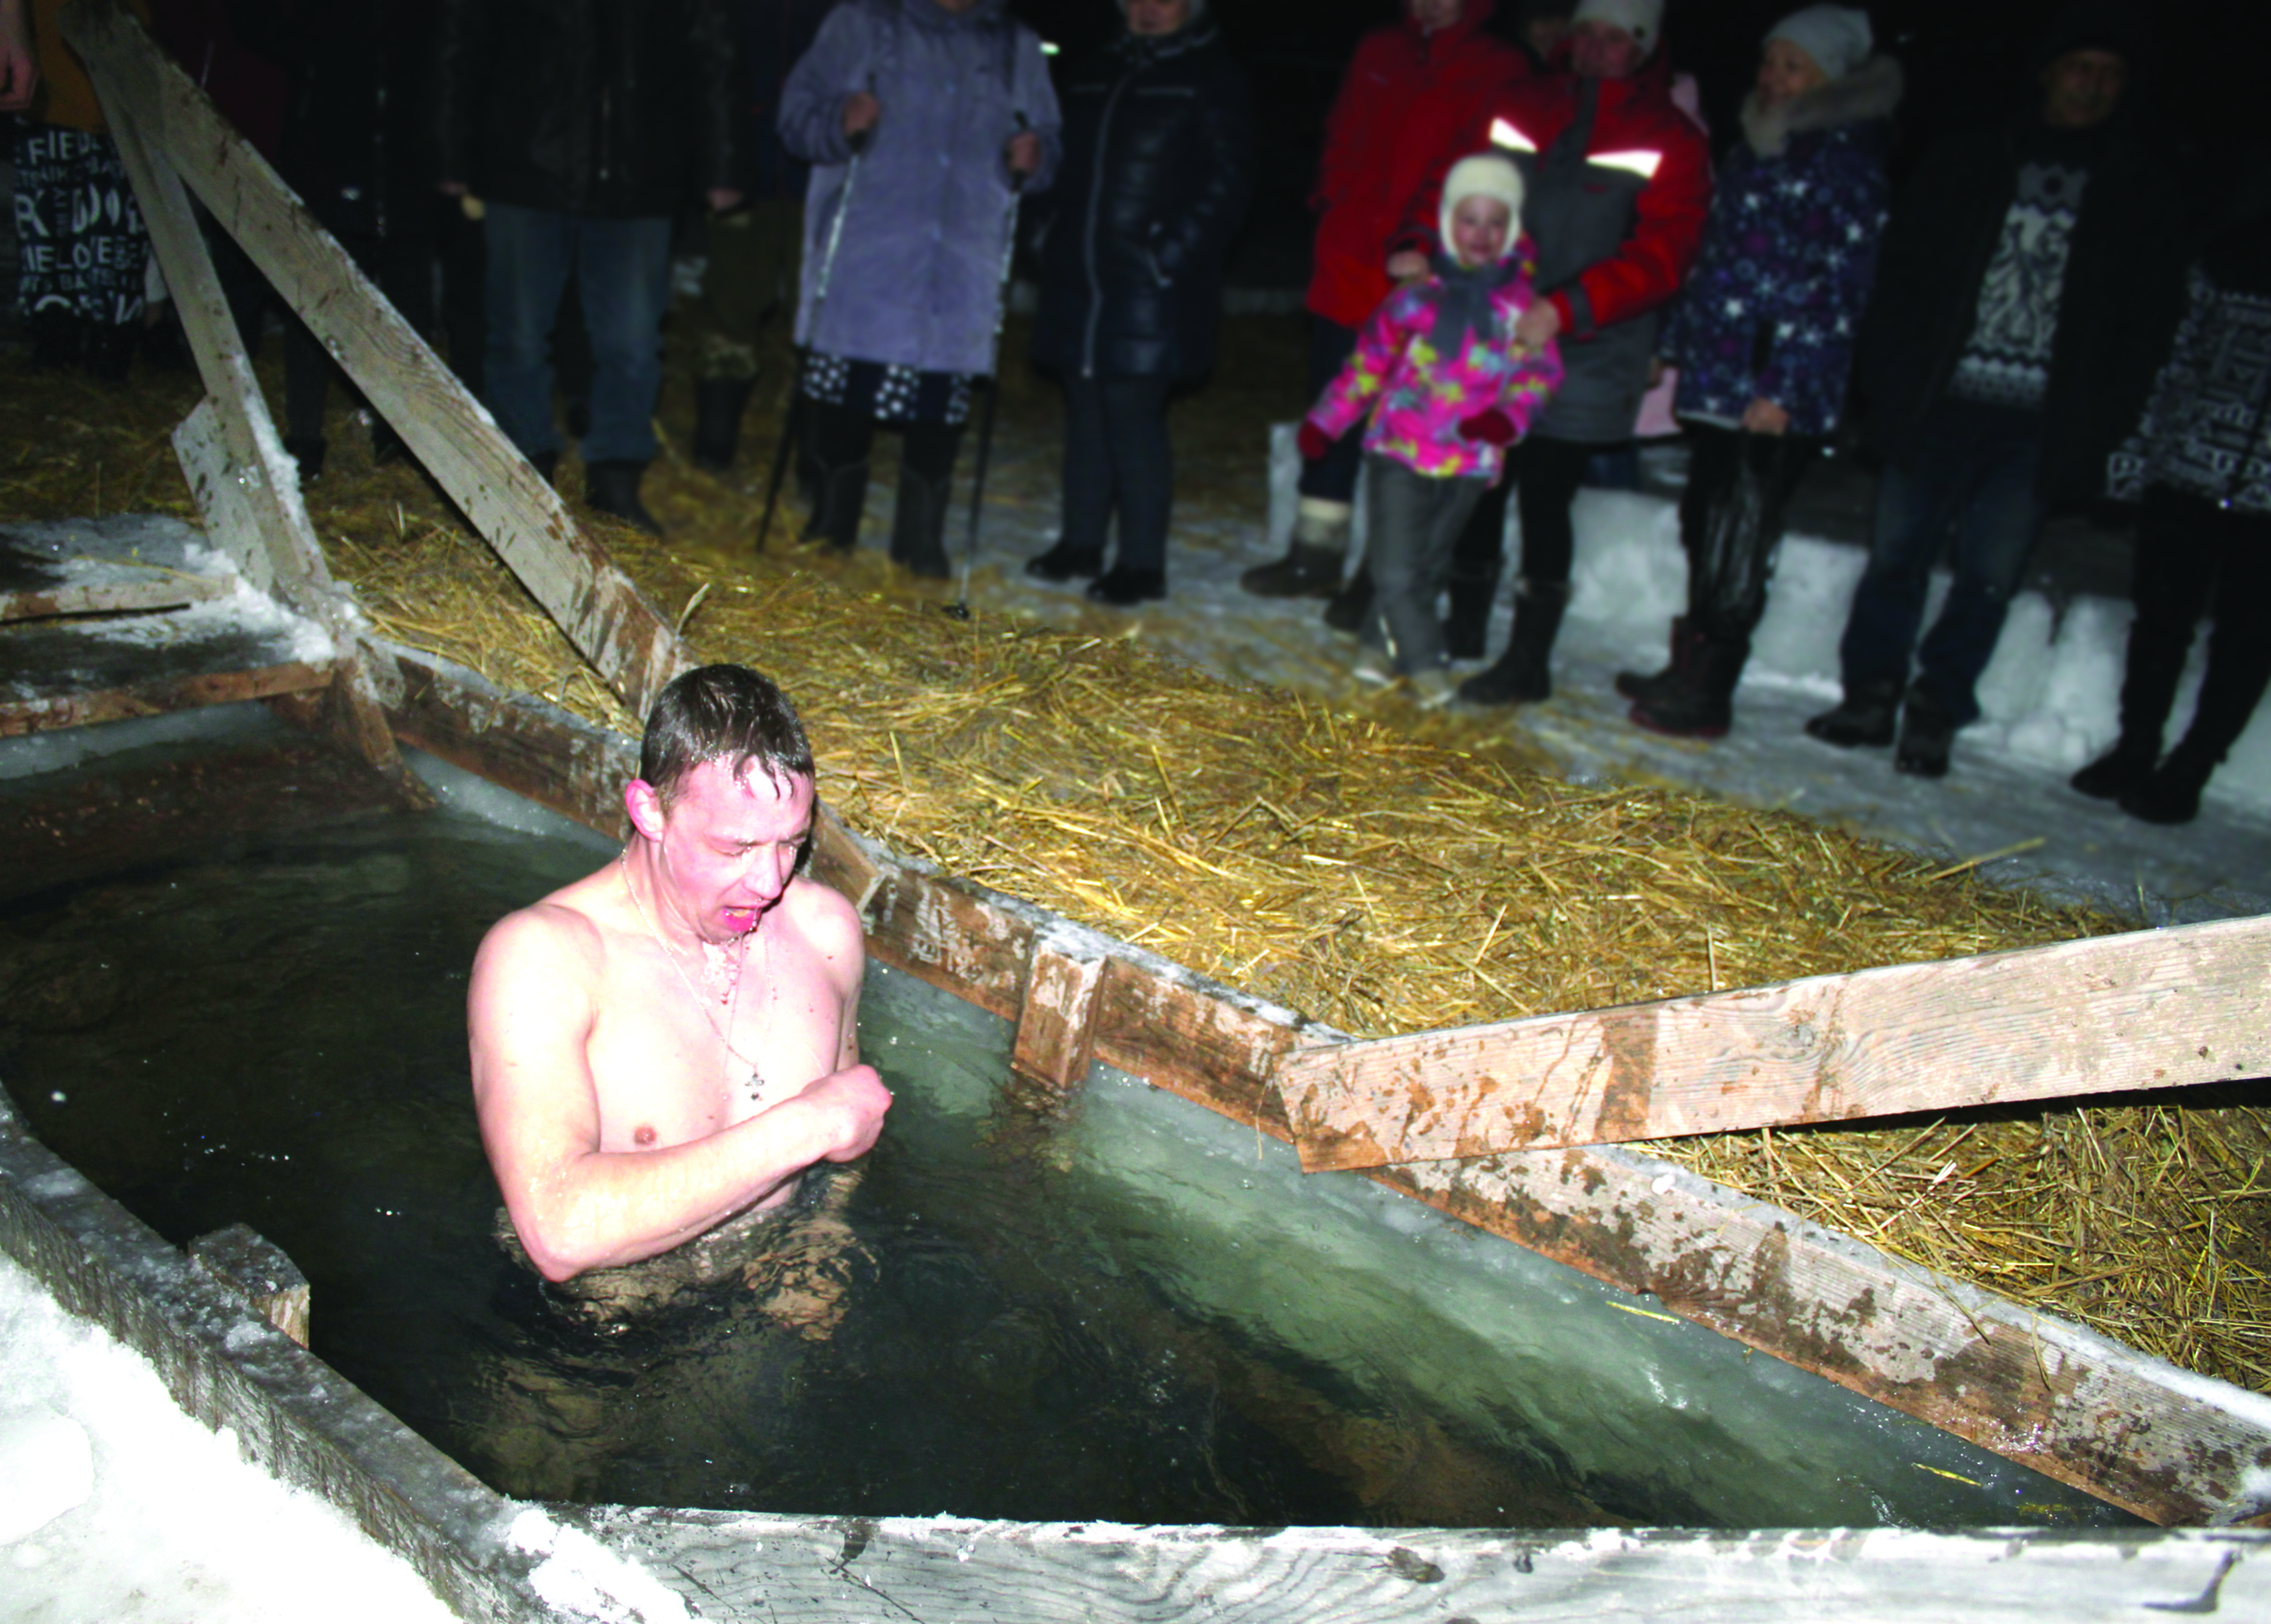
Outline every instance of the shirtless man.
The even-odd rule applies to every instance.
[[[739,666],[712,665],[683,674],[665,688],[649,717],[638,777],[624,792],[634,831],[619,860],[492,926],[477,956],[467,1003],[473,1084],[483,1140],[515,1231],[537,1270],[553,1282],[659,1255],[747,1210],[786,1205],[806,1166],[860,1158],[875,1143],[891,1098],[874,1070],[858,1062],[855,1015],[863,968],[862,933],[854,909],[836,892],[797,873],[815,812],[813,759],[794,711],[771,682]]]

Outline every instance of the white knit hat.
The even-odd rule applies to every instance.
[[[1573,15],[1573,25],[1594,19],[1620,28],[1631,34],[1645,54],[1653,52],[1660,40],[1664,0],[1580,0]]]
[[[1494,152],[1482,152],[1460,159],[1449,170],[1442,189],[1438,223],[1440,239],[1446,253],[1451,253],[1453,219],[1458,203],[1477,195],[1504,203],[1510,212],[1506,250],[1510,253],[1521,233],[1525,186],[1520,172],[1510,160]]]
[[[1865,11],[1822,3],[1799,11],[1775,25],[1765,37],[1765,40],[1784,39],[1805,52],[1831,81],[1839,79],[1868,59],[1874,44],[1871,24]]]

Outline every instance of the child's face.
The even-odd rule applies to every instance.
[[[1496,262],[1505,253],[1511,222],[1510,211],[1505,202],[1478,195],[1460,199],[1454,209],[1452,223],[1452,248],[1462,267],[1473,268]]]

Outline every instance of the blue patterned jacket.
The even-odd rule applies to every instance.
[[[1723,164],[1701,253],[1660,341],[1660,354],[1681,370],[1674,412],[1734,424],[1756,397],[1775,401],[1791,414],[1790,433],[1825,437],[1839,421],[1887,211],[1888,192],[1884,155],[1889,143],[1887,120],[1902,92],[1898,63],[1881,57],[1769,113],[1745,102],[1744,135]]]

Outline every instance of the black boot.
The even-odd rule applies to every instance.
[[[664,529],[640,500],[639,488],[646,463],[634,461],[613,461],[588,463],[586,468],[587,504],[595,511],[614,516],[650,535],[661,537]]]
[[[1569,599],[1570,587],[1566,582],[1535,583],[1517,578],[1513,630],[1510,645],[1495,664],[1460,685],[1457,698],[1469,705],[1485,706],[1541,702],[1552,695],[1550,654]]]
[[[2184,824],[2196,818],[2205,786],[2223,758],[2223,752],[2196,744],[2190,736],[2177,745],[2147,781],[2118,797],[2121,811],[2144,821],[2163,825]]]
[[[1697,637],[1687,649],[1685,662],[1671,688],[1635,701],[1629,713],[1631,721],[1649,731],[1674,737],[1714,738],[1723,737],[1732,726],[1732,697],[1750,651],[1748,637],[1716,638]]]
[[[284,447],[297,463],[300,482],[304,486],[314,483],[321,475],[326,460],[328,447],[326,439],[321,436],[304,437],[287,435],[283,441]]]
[[[1903,710],[1894,765],[1900,773],[1930,778],[1944,777],[1949,770],[1953,739],[1959,725],[1951,714],[1919,687],[1910,688]]]
[[[1102,548],[1082,546],[1061,540],[1046,552],[1028,560],[1024,566],[1024,573],[1036,579],[1057,583],[1098,576],[1104,570]]]
[[[951,495],[951,479],[932,477],[903,460],[898,481],[890,557],[917,576],[941,581],[953,574],[943,539]]]
[[[1684,689],[1685,672],[1701,638],[1692,630],[1688,616],[1677,616],[1671,622],[1667,666],[1652,674],[1621,669],[1614,678],[1614,686],[1619,694],[1634,701],[1648,702],[1670,699]]]
[[[1361,631],[1370,613],[1374,593],[1374,587],[1367,565],[1360,565],[1333,597],[1323,613],[1324,624],[1336,631],[1354,634]]]
[[[1448,584],[1449,612],[1444,624],[1446,652],[1452,660],[1480,660],[1486,652],[1490,617],[1494,605],[1501,571],[1496,565],[1485,567],[1453,562]]]
[[[2160,752],[2158,735],[2149,739],[2137,737],[2125,731],[2109,752],[2077,771],[2070,780],[2070,786],[2081,793],[2097,799],[2120,801],[2151,781]]]
[[[741,419],[756,382],[755,378],[700,378],[696,383],[696,420],[691,448],[692,461],[707,471],[721,474],[729,470],[735,459]]]
[[[1887,746],[1894,742],[1902,695],[1902,685],[1894,680],[1849,687],[1839,706],[1809,718],[1803,726],[1807,735],[1840,748]]]
[[[812,485],[813,497],[803,537],[807,545],[823,545],[836,553],[849,553],[857,547],[870,473],[873,423],[861,413],[808,399],[804,403],[806,417],[802,445]]]
[[[1138,570],[1116,567],[1091,582],[1086,595],[1092,600],[1111,607],[1126,608],[1145,601],[1163,600],[1167,595],[1164,570]]]

